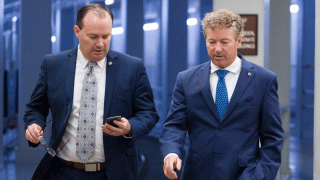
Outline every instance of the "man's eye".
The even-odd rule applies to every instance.
[[[222,44],[228,44],[228,42],[227,41],[223,41]]]

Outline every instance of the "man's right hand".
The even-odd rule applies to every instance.
[[[165,159],[163,168],[165,176],[170,179],[176,179],[178,178],[177,176],[177,172],[176,174],[175,169],[179,171],[180,171],[181,167],[182,161],[180,158],[175,155],[170,155]]]
[[[29,125],[26,131],[25,135],[27,139],[28,140],[33,143],[36,144],[38,144],[40,142],[39,137],[41,135],[43,135],[43,131],[40,132],[41,128],[40,126],[36,124],[31,124],[33,125]]]

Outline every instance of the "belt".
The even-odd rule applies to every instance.
[[[105,162],[101,163],[83,163],[67,161],[60,158],[59,158],[65,165],[70,166],[76,169],[88,172],[94,172],[99,171],[106,168],[106,164]]]

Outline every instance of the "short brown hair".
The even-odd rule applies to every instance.
[[[77,21],[76,23],[79,28],[82,29],[83,25],[83,20],[86,14],[90,11],[94,11],[96,15],[97,15],[102,18],[106,17],[105,16],[105,14],[101,11],[107,11],[110,16],[112,20],[112,23],[114,17],[112,12],[108,8],[101,4],[92,3],[85,6],[84,6],[78,11],[77,16]]]
[[[242,35],[243,30],[244,26],[244,23],[242,19],[239,14],[237,14],[225,9],[221,9],[221,10],[215,12],[207,13],[203,19],[202,21],[202,25],[204,36],[207,37],[207,28],[213,28],[211,29],[222,28],[233,28],[235,37],[236,38]]]

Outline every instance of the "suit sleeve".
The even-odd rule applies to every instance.
[[[25,124],[24,128],[27,129],[29,125],[33,124],[33,123],[37,124],[41,127],[44,127],[46,120],[47,115],[48,117],[49,109],[49,105],[47,97],[47,89],[46,72],[45,61],[43,61],[41,67],[41,69],[38,81],[37,80],[36,86],[33,92],[29,101],[26,106],[26,111],[23,119]],[[29,145],[33,147],[38,146],[34,144],[30,142],[29,141]]]
[[[186,100],[182,84],[182,78],[181,73],[179,73],[176,82],[173,93],[171,105],[168,114],[167,118],[164,123],[161,136],[159,140],[161,145],[161,152],[163,158],[170,153],[174,153],[181,157],[187,131],[187,107]]]
[[[277,79],[275,75],[270,82],[267,89],[263,100],[260,119],[260,125],[259,129],[260,139],[261,145],[259,153],[259,160],[255,166],[251,166],[246,168],[239,179],[259,179],[274,180],[280,166],[281,162],[281,154],[284,138],[284,132],[282,128],[282,124],[280,115],[280,111],[277,92]]]
[[[142,136],[147,134],[151,132],[152,129],[158,121],[159,119],[155,106],[151,87],[148,77],[146,73],[146,70],[142,61],[140,61],[136,77],[135,90],[134,89],[133,104],[133,116],[134,117],[130,118],[130,123],[132,128],[133,136],[133,140],[135,140]]]

